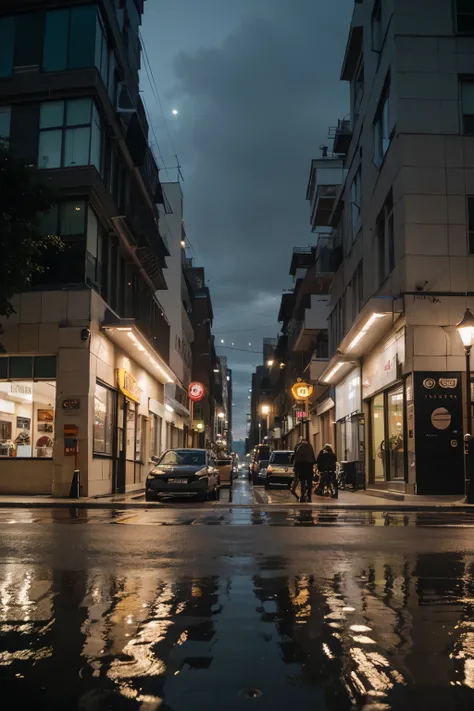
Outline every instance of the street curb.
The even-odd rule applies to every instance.
[[[49,502],[45,501],[37,502],[0,502],[0,509],[69,509],[124,510],[181,510],[186,511],[193,510],[202,510],[229,509],[271,511],[279,510],[284,511],[302,510],[311,511],[363,511],[386,512],[411,512],[415,513],[430,512],[474,512],[474,505],[439,505],[391,504],[297,504],[238,504],[219,502],[214,502],[207,506],[194,507],[190,506],[173,505],[151,502],[108,502],[72,500],[66,500],[62,502]]]

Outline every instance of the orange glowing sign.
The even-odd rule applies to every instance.
[[[313,392],[313,385],[308,384],[301,380],[299,380],[292,386],[291,391],[293,396],[295,400],[306,400],[310,398]]]
[[[205,393],[205,389],[204,385],[198,382],[191,382],[188,388],[188,398],[194,402],[198,402],[204,397]]]

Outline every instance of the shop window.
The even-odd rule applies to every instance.
[[[135,461],[136,436],[137,430],[137,405],[133,402],[129,402],[127,410],[126,439],[126,460]]]
[[[397,479],[404,479],[404,442],[403,438],[404,430],[404,406],[403,387],[400,387],[395,390],[388,393],[387,417],[388,421],[388,430],[386,439],[388,452],[390,474],[389,475],[390,480]]]
[[[0,381],[0,458],[16,457],[33,458],[49,458],[53,456],[55,425],[56,380],[43,380],[37,381],[25,378],[24,380]],[[10,370],[12,370],[12,361],[20,359],[8,358],[1,359],[9,362]],[[14,362],[13,371],[20,364]],[[0,370],[2,377],[5,371],[3,366]],[[26,359],[22,366],[26,366],[26,361],[31,359]]]
[[[162,419],[156,415],[152,415],[150,421],[150,444],[149,457],[151,460],[153,456],[159,456],[161,453],[161,439]]]
[[[43,169],[48,169],[89,165],[94,165],[100,173],[101,161],[101,122],[95,103],[90,99],[75,99],[74,100],[42,103],[40,109],[40,128],[38,154],[38,168]]]
[[[33,378],[33,357],[29,356],[19,356],[9,358],[9,378],[14,379]]]
[[[37,274],[33,281],[33,287],[44,287],[51,284],[84,283],[85,276],[87,204],[83,200],[63,201],[53,206],[50,212],[42,217],[41,224],[41,229],[44,234],[52,234],[60,236],[64,246],[61,251],[50,251],[44,255],[43,272]]]
[[[11,116],[11,106],[0,106],[0,147],[8,147],[9,143],[10,134]]]
[[[56,356],[35,356],[34,359],[34,379],[50,379],[56,377]]]
[[[93,450],[94,454],[100,454],[112,456],[113,452],[113,441],[116,405],[116,392],[109,388],[104,386],[97,382],[95,387],[94,402]]]
[[[384,394],[381,393],[373,398],[371,415],[372,421],[372,464],[374,480],[376,482],[385,481],[385,417]]]
[[[0,17],[0,78],[7,78],[12,75],[13,67],[16,17]]]

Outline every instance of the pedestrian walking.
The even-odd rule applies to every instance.
[[[330,444],[326,444],[319,453],[316,462],[321,478],[321,485],[323,493],[327,485],[332,489],[332,498],[338,498],[338,486],[336,474],[337,466],[337,458]]]
[[[294,462],[294,468],[295,474],[301,482],[301,494],[300,501],[310,503],[312,499],[312,490],[314,465],[316,461],[314,451],[309,441],[303,438],[299,444],[295,449]]]

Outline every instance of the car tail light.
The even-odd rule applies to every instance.
[[[268,466],[266,471],[271,474],[273,471],[273,467],[270,465]]]

